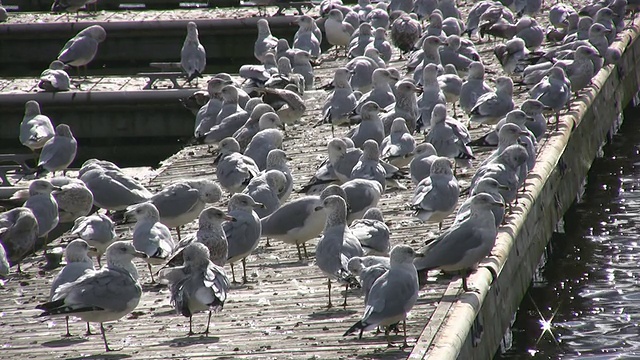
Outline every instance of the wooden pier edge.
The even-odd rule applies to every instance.
[[[518,196],[518,203],[505,226],[500,229],[492,255],[471,278],[469,283],[479,290],[456,297],[460,287],[460,281],[452,283],[422,333],[408,359],[492,359],[505,333],[509,327],[527,289],[545,248],[557,224],[569,207],[576,199],[592,163],[613,129],[620,125],[622,111],[638,91],[640,82],[640,57],[636,56],[640,49],[640,41],[636,41],[640,32],[640,26],[634,21],[620,34],[617,42],[612,45],[624,52],[617,65],[606,65],[593,80],[591,87],[580,95],[579,101],[572,103],[571,111],[561,118],[559,130],[552,134],[526,181],[526,192]],[[497,270],[498,277],[494,280],[485,265]]]

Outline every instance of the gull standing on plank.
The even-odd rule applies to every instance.
[[[47,243],[46,239],[48,234],[58,225],[59,221],[58,207],[54,197],[51,195],[52,191],[61,189],[58,187],[53,185],[50,181],[41,179],[33,180],[29,185],[29,199],[25,202],[24,207],[31,209],[38,222],[38,237],[45,237],[45,254]]]
[[[40,76],[40,80],[38,84],[38,87],[48,92],[68,91],[70,87],[70,80],[69,76],[64,69],[64,63],[58,60],[54,60],[50,65],[49,68],[43,71]]]
[[[393,109],[386,113],[382,118],[385,128],[385,135],[389,135],[393,120],[399,117],[404,118],[411,134],[415,131],[418,117],[420,113],[418,108],[416,95],[420,90],[414,83],[409,80],[402,80],[396,84],[396,90],[395,94],[396,100],[393,106]]]
[[[373,140],[380,144],[385,137],[384,132],[384,126],[378,114],[381,111],[385,111],[378,104],[372,101],[369,101],[362,106],[360,113],[361,122],[346,134],[353,142],[355,147],[361,148],[366,140]]]
[[[515,200],[517,196],[517,191],[520,185],[524,182],[524,178],[519,176],[520,167],[527,162],[529,156],[526,149],[521,145],[515,144],[508,147],[493,161],[478,169],[471,182],[471,188],[474,188],[479,180],[483,178],[492,178],[496,180],[502,185],[506,186],[506,189],[501,189],[500,192],[504,200],[505,204],[509,204]]]
[[[391,59],[392,55],[392,49],[390,44],[386,38],[386,30],[380,27],[375,29],[374,34],[374,40],[369,46],[374,48],[378,50],[379,56],[385,63],[389,63]]]
[[[234,115],[229,116],[224,119],[218,124],[210,128],[210,130],[203,135],[204,139],[201,140],[206,144],[216,144],[227,137],[231,137],[242,128],[248,124],[255,124],[257,129],[258,121],[262,115],[268,112],[273,112],[273,108],[267,104],[259,103],[257,104],[251,109],[249,105],[253,101],[248,101],[245,111],[250,113],[248,117],[241,113],[237,113]]]
[[[329,11],[328,17],[324,25],[326,38],[328,43],[333,46],[336,46],[336,56],[338,52],[338,47],[345,47],[345,53],[350,42],[351,36],[355,30],[352,25],[344,21],[344,14],[338,9],[333,9]]]
[[[77,67],[78,69],[83,66],[85,67],[85,76],[86,74],[86,65],[93,60],[98,50],[98,45],[106,39],[106,31],[99,25],[92,25],[79,32],[76,36],[69,40],[64,46],[60,52],[57,59],[66,64]]]
[[[197,180],[181,180],[169,185],[157,193],[152,196],[149,200],[157,209],[160,215],[160,222],[170,228],[175,228],[178,236],[178,241],[181,241],[180,227],[196,219],[204,209],[206,204],[218,202],[222,196],[222,192],[219,185],[212,180],[206,179],[201,179]]]
[[[478,98],[475,105],[470,112],[470,123],[475,123],[491,125],[495,124],[510,111],[514,109],[513,94],[513,81],[508,77],[499,77],[496,81],[496,91],[486,93]]]
[[[147,263],[151,278],[151,282],[155,282],[151,265],[157,265],[166,261],[173,252],[176,245],[173,239],[168,227],[160,222],[160,215],[156,207],[150,203],[147,202],[135,205],[125,213],[125,218],[135,217],[136,221],[132,236],[133,244],[137,250],[143,252],[148,256],[144,259]]]
[[[223,102],[222,106],[219,112],[216,116],[216,121],[214,125],[220,124],[226,117],[237,115],[235,114],[246,112],[239,104],[239,98],[238,89],[233,85],[227,85],[222,88],[221,93],[222,98]],[[208,131],[211,129],[207,129],[204,131]]]
[[[434,64],[427,64],[423,70],[423,78],[422,82],[423,92],[419,100],[418,104],[420,111],[420,116],[417,122],[415,129],[419,131],[424,129],[427,130],[431,127],[431,118],[434,107],[438,104],[446,105],[446,98],[437,79],[437,66]]]
[[[292,125],[298,122],[305,113],[307,108],[301,96],[296,92],[286,89],[277,89],[265,88],[256,90],[261,94],[264,102],[275,105],[276,103],[280,106],[278,108],[274,108],[283,125],[283,128],[286,134],[286,125]]]
[[[258,36],[255,42],[254,47],[254,55],[261,63],[265,63],[265,56],[267,52],[274,51],[278,43],[278,39],[271,34],[271,32],[268,21],[265,19],[259,19],[257,22]]]
[[[69,126],[65,124],[59,124],[56,127],[54,136],[46,142],[41,151],[37,168],[37,176],[47,172],[53,172],[61,170],[66,173],[66,168],[72,163],[75,158],[77,150],[77,142],[72,133]]]
[[[349,82],[350,72],[345,68],[338,68],[335,72],[333,82],[335,88],[332,94],[329,95],[323,107],[323,119],[318,125],[323,122],[331,124],[332,136],[334,133],[334,125],[337,125],[348,122],[348,115],[355,109],[357,101]]]
[[[354,257],[349,260],[347,267],[350,272],[358,277],[364,296],[364,303],[367,303],[368,296],[371,289],[376,280],[387,272],[390,267],[379,264],[367,266],[363,260],[365,257]]]
[[[219,145],[219,150],[220,154],[217,159],[216,175],[221,187],[233,194],[242,191],[248,184],[252,178],[256,176],[260,171],[253,159],[240,153],[240,147],[237,141],[233,138],[226,138],[221,141]]]
[[[18,272],[21,272],[20,267],[20,261],[28,254],[34,251],[39,232],[38,222],[34,214],[31,209],[24,207],[18,207],[5,212],[0,213],[0,242],[6,253],[6,257],[11,265],[18,265]]]
[[[473,196],[482,193],[486,193],[493,197],[495,201],[502,203],[504,205],[504,200],[500,192],[502,190],[508,190],[507,186],[499,184],[497,180],[489,177],[486,177],[479,180],[474,188],[470,191],[470,197],[461,204],[454,220],[454,225],[463,221],[469,217],[471,203]],[[490,209],[493,213],[496,227],[499,227],[504,218],[505,211],[504,207],[497,206]]]
[[[390,134],[384,138],[381,144],[381,156],[383,160],[399,168],[405,167],[411,162],[414,152],[416,149],[416,142],[413,136],[409,132],[404,119],[400,118],[396,118],[393,122]]]
[[[362,106],[367,102],[372,101],[376,103],[380,107],[384,109],[395,102],[395,96],[391,87],[393,79],[391,74],[387,69],[379,68],[373,71],[372,78],[372,83],[373,89],[365,94],[358,100],[355,112],[360,114]]]
[[[559,123],[559,113],[564,107],[568,105],[571,99],[571,84],[569,79],[567,78],[563,69],[559,67],[555,67],[550,69],[547,77],[546,77],[532,88],[529,92],[530,97],[539,101],[554,111],[556,119],[556,129]]]
[[[484,80],[485,66],[480,62],[474,62],[470,64],[467,80],[461,85],[459,102],[460,106],[466,114],[470,114],[471,110],[475,107],[477,100],[483,95],[492,91],[492,89],[488,86]]]
[[[248,157],[254,160],[255,163],[262,172],[266,167],[266,162],[268,154],[271,150],[278,149],[282,149],[282,143],[284,139],[284,133],[280,130],[283,126],[278,117],[278,121],[273,123],[279,124],[278,128],[270,128],[261,130],[252,138],[244,152],[244,156]],[[262,116],[277,116],[276,114],[268,113]]]
[[[45,143],[55,135],[55,131],[50,119],[46,115],[42,115],[38,102],[34,100],[30,100],[25,103],[25,113],[22,121],[20,125],[20,130],[19,139],[22,144],[28,147],[33,151],[40,149],[45,145]]]
[[[494,245],[497,233],[494,216],[491,209],[504,206],[501,202],[497,201],[489,194],[482,193],[472,197],[470,205],[470,215],[465,220],[453,225],[437,238],[429,242],[417,252],[425,256],[417,259],[413,262],[418,272],[421,286],[426,283],[427,271],[435,269],[440,269],[444,271],[462,271],[462,285],[465,292],[470,290],[467,284],[467,277],[490,252]]]
[[[372,85],[371,78],[375,69],[385,68],[385,63],[380,57],[380,53],[373,46],[365,49],[363,56],[359,56],[350,60],[345,67],[348,69],[351,74],[351,79],[349,79],[352,89],[365,93],[371,90]]]
[[[135,267],[130,261],[135,257],[146,259],[145,254],[136,250],[130,242],[119,241],[112,244],[106,251],[107,265],[99,270],[89,272],[74,282],[60,286],[54,295],[52,301],[37,306],[37,309],[45,311],[39,316],[73,315],[87,322],[99,322],[106,351],[113,351],[108,345],[103,324],[105,322],[118,320],[133,311],[137,306],[142,294],[142,289],[138,280],[138,275]]]
[[[456,103],[460,97],[462,85],[463,82],[454,66],[451,64],[446,64],[445,67],[445,73],[437,77],[437,80],[440,87],[445,96],[446,102],[452,104],[453,109],[454,113],[454,117],[457,117],[456,110]]]
[[[93,206],[93,195],[91,192],[81,180],[67,177],[56,177],[49,180],[53,185],[59,187],[61,190],[56,190],[52,193],[58,205],[59,223],[72,223],[78,218],[89,214]]]
[[[282,173],[285,177],[286,183],[285,181],[284,191],[278,194],[279,199],[283,203],[289,198],[293,189],[293,179],[290,168],[287,163],[287,157],[286,153],[282,150],[278,149],[272,149],[267,156],[267,161],[266,165],[265,172],[271,170],[276,170]]]
[[[131,177],[118,170],[111,170],[98,166],[83,172],[80,178],[93,194],[95,206],[111,211],[125,210],[128,206],[146,201],[153,195],[137,181]]]
[[[207,91],[209,95],[209,101],[199,109],[196,115],[194,129],[194,136],[199,137],[208,132],[213,126],[217,124],[217,116],[223,105],[223,100],[221,92],[223,87],[227,85],[231,85],[232,81],[228,81],[218,78],[213,78],[207,81]]]
[[[315,24],[313,18],[307,15],[301,15],[297,20],[299,28],[294,37],[293,48],[300,49],[308,52],[315,58],[319,57],[321,51],[320,46],[320,39],[317,38],[314,32],[314,28]]]
[[[416,145],[415,154],[409,166],[412,182],[417,185],[425,178],[430,176],[431,167],[433,162],[438,158],[436,150],[432,144],[427,142]]]
[[[431,143],[436,150],[439,156],[455,159],[457,165],[468,167],[470,159],[473,159],[473,153],[470,147],[466,145],[471,140],[468,130],[458,121],[447,116],[446,111],[446,106],[442,104],[437,104],[434,108],[431,118],[431,129],[425,136],[425,141]]]
[[[347,295],[346,291],[349,287],[358,285],[357,279],[348,271],[347,264],[350,258],[363,255],[363,250],[358,240],[349,229],[346,222],[347,208],[344,198],[333,195],[326,198],[320,208],[327,212],[327,218],[323,234],[318,243],[316,249],[316,263],[320,269],[328,278],[328,293],[329,297],[328,308],[332,308],[331,295],[331,279],[335,280],[346,285],[345,296],[343,307],[347,307]]]
[[[350,229],[359,241],[366,255],[375,255],[386,256],[389,254],[390,246],[390,231],[388,227],[384,222],[383,213],[377,208],[374,207],[367,210],[361,219],[357,219],[350,225]]]
[[[279,196],[286,191],[287,183],[286,177],[280,170],[270,170],[260,174],[252,179],[242,193],[249,195],[256,201],[264,205],[263,207],[258,207],[255,211],[259,218],[263,218],[273,213],[276,209],[280,207],[281,203]]]
[[[525,123],[525,125],[529,131],[531,131],[534,136],[538,142],[543,138],[546,133],[547,127],[547,118],[543,115],[543,111],[549,109],[543,104],[539,101],[535,99],[527,99],[521,104],[520,109],[525,112],[525,114],[533,119],[533,121]]]
[[[214,264],[210,259],[210,251],[203,243],[193,242],[186,247],[182,253],[184,260],[184,265],[163,270],[160,276],[162,280],[170,283],[171,299],[177,313],[189,318],[189,329],[188,336],[195,334],[192,328],[192,318],[194,313],[202,311],[209,311],[207,326],[203,334],[208,337],[212,313],[221,311],[226,300],[230,284],[223,267]]]
[[[241,259],[243,267],[243,283],[248,282],[246,271],[246,259],[255,249],[259,242],[262,230],[260,219],[253,209],[264,207],[263,204],[255,202],[249,195],[243,194],[234,194],[231,198],[228,205],[228,215],[234,218],[236,221],[227,221],[222,224],[228,241],[228,254],[227,263],[231,265],[233,283],[237,283],[235,279],[234,263]]]
[[[353,37],[350,42],[347,54],[349,58],[353,58],[364,55],[364,51],[367,46],[373,42],[373,30],[372,25],[366,22],[362,22],[358,28],[357,32],[358,32],[357,36]]]
[[[391,250],[389,270],[376,280],[370,290],[365,305],[365,310],[362,318],[345,332],[344,336],[360,331],[359,336],[361,338],[363,331],[372,329],[378,326],[386,327],[385,336],[389,345],[392,345],[388,337],[391,325],[395,324],[401,321],[406,322],[406,315],[413,307],[418,297],[419,286],[418,277],[413,261],[419,261],[423,254],[417,253],[407,245],[397,245]],[[406,323],[403,347],[407,347],[406,328]]]
[[[345,192],[337,185],[328,185],[319,196],[313,195],[302,197],[285,203],[273,213],[261,220],[262,230],[262,235],[270,238],[274,238],[282,241],[287,244],[295,244],[298,252],[299,261],[302,261],[301,246],[304,251],[305,258],[309,259],[308,256],[305,243],[321,234],[326,221],[327,213],[321,209],[316,209],[322,205],[322,201],[331,195],[340,195]]]
[[[443,66],[450,64],[454,66],[457,71],[466,73],[468,71],[469,67],[473,60],[460,53],[461,42],[461,38],[457,35],[450,35],[446,40],[447,46],[441,48],[440,53],[441,61]]]
[[[89,258],[88,253],[90,249],[89,245],[85,240],[77,239],[70,242],[66,247],[64,254],[66,264],[62,270],[57,274],[51,285],[49,301],[53,301],[56,292],[62,285],[75,282],[79,278],[85,274],[88,269],[90,272],[94,271],[93,261]],[[65,316],[66,330],[66,335],[64,336],[70,337],[69,326],[68,321],[70,316]],[[89,325],[87,322],[87,335],[91,334]]]
[[[442,40],[435,36],[428,36],[424,41],[422,47],[422,60],[417,66],[414,71],[413,78],[414,82],[421,85],[423,80],[423,69],[429,64],[435,64],[440,75],[443,71],[439,50],[439,46],[443,44]]]
[[[257,114],[249,119],[244,125],[233,134],[233,138],[237,141],[240,147],[241,151],[244,151],[255,135],[262,130],[272,128],[277,128],[281,126],[281,122],[274,109],[269,104],[260,104],[256,106]]]
[[[460,192],[458,183],[453,173],[450,161],[446,158],[440,157],[433,162],[431,168],[429,177],[422,180],[416,187],[411,203],[411,209],[415,211],[414,215],[424,222],[433,223],[438,223],[441,230],[442,223],[447,216],[453,212],[456,206]]]
[[[194,242],[198,242],[204,244],[210,252],[210,260],[216,265],[222,267],[226,264],[228,256],[228,242],[222,225],[224,221],[235,221],[235,218],[226,214],[221,210],[214,207],[210,207],[203,210],[200,214],[198,220],[198,229],[195,234],[186,238],[179,242],[171,257],[167,262],[165,267],[175,267],[183,264],[183,252],[187,246]]]
[[[74,222],[74,226],[71,230],[71,234],[80,238],[96,249],[98,266],[101,266],[101,257],[109,246],[116,240],[115,225],[110,218],[102,214],[95,214],[93,215],[79,218]]]
[[[344,197],[348,205],[347,223],[351,223],[357,219],[361,219],[370,208],[377,206],[381,198],[383,191],[382,185],[378,182],[374,180],[360,179],[354,179],[346,182],[340,186],[344,192]]]
[[[205,49],[201,44],[198,37],[198,31],[196,23],[190,21],[187,25],[187,35],[181,50],[181,57],[180,66],[187,75],[187,83],[191,84],[191,81],[199,77],[203,77],[202,73],[203,73],[206,66],[206,53]]]
[[[313,68],[310,62],[311,58],[311,54],[305,51],[301,50],[296,50],[293,61],[293,67],[292,69],[293,73],[298,74],[303,77],[305,86],[305,90],[314,90],[314,85],[315,77]]]
[[[373,180],[379,182],[384,189],[386,185],[386,177],[387,173],[380,161],[380,153],[378,143],[374,140],[366,140],[363,146],[363,152],[358,162],[353,168],[351,174],[350,179],[364,179]]]
[[[395,19],[391,25],[391,30],[390,34],[392,43],[400,50],[401,56],[406,54],[416,49],[416,44],[420,38],[421,34],[421,27],[419,22],[406,13],[403,13]]]

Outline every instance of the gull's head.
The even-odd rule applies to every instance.
[[[201,180],[191,181],[190,186],[198,190],[200,199],[206,203],[214,203],[220,200],[222,196],[222,191],[219,185],[215,181],[208,179],[199,179]]]
[[[332,184],[328,186],[321,192],[320,197],[323,201],[330,196],[331,196],[333,195],[343,197],[341,198],[346,199],[346,193],[343,188],[338,185],[334,184]]]
[[[280,118],[276,113],[272,112],[267,112],[260,116],[259,122],[259,126],[260,130],[268,129],[281,128],[283,126],[282,122]]]
[[[265,176],[267,183],[271,189],[275,190],[276,193],[281,193],[286,189],[287,183],[287,179],[283,172],[276,170],[270,170],[265,173]]]
[[[480,193],[471,197],[470,204],[470,208],[477,210],[483,209],[498,208],[504,207],[503,203],[495,200],[492,196],[487,193]]]
[[[36,179],[29,184],[29,193],[31,196],[39,194],[49,194],[56,190],[60,190],[61,188],[52,184],[50,181],[43,179]]]
[[[225,85],[221,90],[221,95],[224,101],[226,101],[233,102],[233,101],[237,102],[238,100],[238,90],[235,86],[231,85]]]
[[[203,244],[199,242],[195,241],[185,247],[183,251],[183,257],[185,265],[191,265],[208,264],[210,255],[209,249]]]
[[[444,104],[436,104],[433,109],[432,111],[431,122],[432,124],[436,124],[445,121],[447,116],[446,107]]]
[[[451,163],[448,158],[444,157],[439,157],[435,159],[431,165],[430,172],[431,175],[453,175],[452,167]]]
[[[116,241],[109,246],[106,250],[106,257],[109,264],[118,263],[129,262],[135,257],[144,259],[148,257],[145,253],[136,250],[136,249],[131,241]]]
[[[383,215],[382,211],[378,208],[377,207],[373,207],[368,209],[363,216],[363,219],[368,219],[373,220],[384,221]]]
[[[330,140],[327,147],[328,147],[328,151],[330,156],[333,154],[339,156],[345,154],[347,151],[347,146],[345,142],[341,139],[337,138],[333,138],[335,139]]]
[[[251,119],[254,119],[258,121],[264,114],[271,112],[271,113],[275,113],[275,110],[270,105],[262,103],[260,103],[255,106],[251,112]]]
[[[516,109],[509,112],[506,116],[506,122],[514,124],[523,125],[527,122],[533,120],[533,118],[529,116],[523,111],[520,109]]]
[[[395,119],[394,119],[392,123],[390,132],[393,133],[409,133],[409,130],[406,124],[406,123],[405,119],[399,117]]]
[[[544,111],[546,107],[543,103],[536,99],[527,99],[521,104],[520,109],[526,113],[527,115],[532,116],[539,114],[540,114]]]
[[[338,9],[333,9],[329,11],[328,17],[333,20],[335,21],[342,22],[344,18],[344,16],[342,12]]]
[[[240,146],[238,142],[235,138],[231,137],[230,137],[223,139],[219,144],[219,152],[222,154],[228,154],[238,152],[240,152]]]
[[[211,223],[220,224],[225,221],[236,221],[232,216],[228,215],[223,211],[217,208],[213,207],[208,207],[201,212],[199,216],[199,221],[202,223],[207,223],[207,222]]]
[[[269,169],[286,166],[288,158],[286,154],[283,150],[279,149],[273,149],[268,152],[266,163],[266,168]]]
[[[461,40],[459,36],[454,34],[452,35],[450,35],[446,40],[448,47],[454,50],[458,50],[460,48],[461,44]]]
[[[417,257],[421,257],[425,256],[421,253],[417,253],[413,248],[408,245],[401,244],[393,247],[390,252],[390,259],[391,263],[413,263],[413,260]]]
[[[430,156],[437,155],[437,153],[434,147],[431,143],[425,142],[417,145],[415,151],[415,156],[421,158]]]
[[[30,100],[25,103],[25,115],[30,116],[41,114],[40,106],[38,102],[34,100]]]
[[[73,136],[70,127],[66,124],[60,124],[56,126],[55,131],[56,135],[59,136],[71,138],[73,138]]]
[[[362,106],[361,111],[362,114],[367,114],[368,116],[363,117],[363,121],[365,119],[370,119],[374,117],[372,116],[383,110],[376,102],[372,101],[368,101]]]
[[[68,244],[65,250],[65,259],[67,263],[74,262],[83,262],[88,257],[88,253],[91,248],[90,247],[87,242],[81,239],[75,239]]]
[[[362,148],[363,152],[363,156],[371,160],[378,160],[380,155],[379,154],[379,147],[378,143],[374,140],[373,139],[369,139],[364,142]]]
[[[152,219],[157,220],[160,216],[158,209],[152,203],[148,202],[132,205],[128,207],[125,213],[125,218],[134,218],[138,221],[144,219]]]
[[[262,208],[266,207],[261,203],[257,203],[250,195],[239,193],[235,193],[231,198],[228,205],[229,211],[238,210],[252,211],[255,208]]]

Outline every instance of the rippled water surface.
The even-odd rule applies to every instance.
[[[495,359],[640,359],[640,244],[640,110],[625,113],[626,120],[611,144],[605,146],[604,157],[595,160],[589,174],[585,193],[580,203],[574,205],[565,216],[565,234],[556,234],[551,241],[551,254],[524,298],[513,326],[513,348]]]

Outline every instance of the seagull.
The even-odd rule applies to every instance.
[[[412,309],[418,297],[419,285],[416,269],[413,262],[420,259],[424,254],[415,252],[409,245],[397,245],[391,250],[389,270],[377,279],[373,284],[367,296],[363,317],[345,332],[344,337],[359,330],[359,339],[364,331],[373,329],[377,326],[385,326],[385,336],[389,345],[392,345],[388,337],[391,325],[406,320],[407,313]],[[406,323],[405,325],[405,334],[403,347],[407,347],[406,336]]]
[[[43,71],[40,76],[40,80],[38,84],[39,88],[49,92],[68,91],[70,88],[70,79],[68,74],[64,69],[64,63],[58,60],[54,60],[50,65],[49,68]]]
[[[92,214],[94,215],[80,217],[74,222],[74,226],[71,230],[71,234],[80,238],[96,249],[98,266],[101,266],[101,257],[109,246],[116,240],[115,225],[111,219],[103,214]]]
[[[19,139],[22,144],[28,147],[33,151],[40,149],[45,145],[47,141],[55,136],[55,130],[50,119],[46,115],[42,115],[38,102],[34,100],[30,100],[25,103],[25,113],[22,121],[20,125],[20,132]]]
[[[193,242],[188,245],[182,253],[184,260],[184,265],[167,269],[161,271],[160,276],[162,280],[170,283],[171,301],[175,308],[177,313],[189,318],[189,329],[188,336],[195,334],[192,328],[192,318],[194,313],[209,310],[207,325],[203,333],[208,336],[212,313],[221,311],[226,300],[230,283],[223,268],[213,263],[210,259],[210,251],[203,243]]]
[[[440,269],[444,271],[463,271],[462,286],[464,291],[470,291],[467,282],[467,277],[490,252],[494,245],[497,234],[494,217],[491,210],[496,207],[505,207],[502,203],[495,200],[491,195],[483,193],[473,196],[470,205],[470,214],[465,220],[453,225],[445,231],[437,238],[428,242],[425,246],[416,251],[424,256],[413,261],[419,276],[420,284],[424,285],[426,281],[427,271],[434,269]]]
[[[228,241],[228,255],[227,262],[231,266],[233,282],[236,284],[234,268],[234,263],[241,259],[243,267],[243,284],[248,281],[246,273],[246,259],[255,249],[259,242],[262,230],[260,219],[254,209],[264,207],[263,204],[255,202],[249,195],[238,193],[232,196],[228,205],[228,215],[235,219],[235,221],[227,221],[222,224]]]
[[[157,265],[162,263],[170,257],[174,250],[176,245],[167,226],[160,222],[160,215],[156,207],[152,203],[145,202],[131,207],[125,214],[125,218],[135,217],[136,223],[134,227],[132,236],[133,244],[137,250],[146,254],[145,260],[151,275],[151,282],[155,282],[151,265]]]
[[[331,295],[331,279],[335,280],[346,285],[346,291],[351,286],[357,286],[359,284],[355,276],[348,271],[347,264],[351,257],[363,255],[363,250],[358,240],[349,229],[346,222],[347,211],[347,207],[344,199],[336,195],[331,195],[325,199],[319,208],[327,212],[327,216],[324,230],[322,236],[318,242],[316,249],[316,264],[327,277],[328,292],[329,297],[328,308],[332,308]],[[347,294],[345,290],[345,299],[343,305],[346,309],[347,303]]]
[[[188,22],[187,27],[187,35],[181,50],[181,59],[180,64],[183,70],[187,74],[187,78],[186,82],[189,83],[198,77],[202,77],[206,64],[206,53],[205,49],[201,44],[198,37],[198,30],[195,22]]]
[[[11,266],[18,264],[18,272],[21,272],[20,265],[20,261],[28,254],[34,251],[39,232],[38,222],[32,210],[26,207],[18,207],[5,212],[0,213],[0,244],[4,249],[7,259]]]
[[[88,253],[91,249],[86,241],[79,239],[77,239],[70,242],[67,246],[64,253],[66,264],[62,270],[58,273],[52,283],[49,297],[49,301],[53,301],[56,292],[62,285],[74,282],[88,271],[94,271],[94,266],[92,260],[88,257]],[[68,322],[69,316],[65,316],[66,330],[66,335],[64,336],[70,337],[69,326]],[[87,323],[87,335],[91,334],[89,323]]]
[[[72,163],[76,156],[77,148],[77,142],[73,135],[69,126],[65,124],[60,124],[56,126],[55,135],[46,142],[41,151],[37,167],[36,176],[49,172],[53,173],[53,172],[61,170],[65,173],[68,166]]]
[[[431,166],[429,177],[422,180],[416,187],[411,203],[411,209],[415,211],[414,215],[424,222],[435,223],[439,223],[439,229],[442,229],[442,223],[447,216],[453,212],[456,206],[460,192],[459,186],[457,181],[453,174],[451,163],[447,158],[441,157],[434,160]]]
[[[106,31],[99,25],[93,25],[84,29],[66,43],[58,55],[57,59],[67,65],[74,66],[78,68],[85,66],[85,76],[86,74],[86,67],[88,63],[92,61],[97,53],[98,45],[106,39]]]
[[[232,194],[242,191],[248,184],[252,178],[256,176],[260,171],[253,159],[240,153],[240,147],[237,141],[233,138],[226,138],[221,141],[219,145],[219,150],[220,154],[217,159],[216,175],[221,186],[223,188]]]
[[[140,300],[142,292],[135,267],[130,261],[135,257],[146,259],[146,254],[137,251],[130,242],[118,241],[109,246],[106,253],[107,265],[98,271],[90,271],[73,282],[60,286],[55,293],[52,301],[38,305],[37,309],[45,311],[39,316],[73,315],[87,322],[99,322],[106,352],[113,351],[108,345],[103,323],[117,320],[132,312],[137,306]]]

